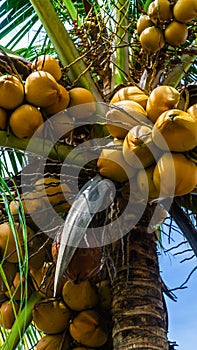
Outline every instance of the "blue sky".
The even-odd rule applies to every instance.
[[[170,341],[175,341],[179,346],[175,348],[178,350],[184,350],[193,349],[195,344],[197,344],[197,292],[197,269],[192,275],[186,285],[187,289],[177,290],[173,292],[177,297],[177,301],[173,302],[169,297],[165,297],[167,305],[169,318],[169,332],[168,337]],[[191,257],[194,253],[190,252],[184,253],[180,255],[173,256],[174,253],[190,248],[189,244],[185,244],[177,249],[165,254],[161,252],[160,261],[160,265],[161,275],[166,285],[171,289],[178,287],[183,283],[184,283],[190,273],[197,264],[197,260],[196,257],[181,263],[181,260]],[[163,244],[166,250],[184,240],[180,233],[173,232],[172,237],[175,242],[168,243],[167,237],[163,236]]]

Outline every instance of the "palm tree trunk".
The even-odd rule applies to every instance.
[[[117,242],[113,250],[113,256],[116,260],[116,276],[112,284],[113,301],[112,305],[113,331],[112,329],[113,347],[114,350],[146,349],[151,350],[168,350],[166,316],[166,312],[164,306],[159,273],[158,261],[156,245],[156,234],[147,232],[148,223],[151,216],[151,208],[147,208],[144,217],[137,226],[128,233],[122,240]]]

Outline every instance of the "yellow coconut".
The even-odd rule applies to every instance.
[[[153,142],[152,137],[152,130],[149,126],[137,125],[130,130],[126,136],[123,143],[123,154],[124,158],[129,165],[135,168],[145,168],[149,166],[154,163],[156,158],[160,152],[157,148]]]
[[[31,138],[36,130],[44,123],[44,119],[43,119],[41,111],[34,106],[33,106],[29,104],[24,104],[14,110],[11,115],[9,120],[9,124],[14,134],[19,138]]]
[[[7,262],[17,263],[18,261],[18,253],[21,259],[22,257],[23,259],[24,251],[24,242],[23,231],[22,227],[19,223],[15,223],[15,233],[8,222],[5,222],[0,225],[0,249],[1,255],[6,257]],[[26,228],[28,236],[33,234],[33,231],[27,226]],[[17,248],[18,246],[18,250],[17,252]]]
[[[46,206],[46,199],[43,193],[37,191],[33,191],[28,193],[28,192],[23,195],[21,195],[21,204],[25,214],[27,214],[31,216],[33,214],[39,218],[45,212]],[[20,205],[19,199],[17,197],[15,200],[11,201],[9,206],[11,211],[12,215],[18,215],[21,210]]]
[[[6,110],[0,107],[0,130],[6,130],[8,125],[8,114]]]
[[[187,110],[187,114],[188,112],[192,117],[196,119],[197,117],[197,103],[195,104],[188,108],[190,109]]]
[[[85,310],[87,311],[82,311],[75,317],[74,318],[70,324],[69,329],[70,333],[74,340],[83,345],[90,347],[99,347],[105,344],[107,340],[108,336],[108,333],[105,321],[97,311],[93,310]]]
[[[112,136],[116,138],[123,139],[131,128],[141,122],[146,122],[147,124],[148,120],[146,112],[142,106],[138,103],[134,101],[130,100],[123,100],[114,103],[110,105],[108,112],[106,114],[107,128],[109,132]]]
[[[188,113],[178,109],[171,109],[161,114],[155,123],[152,132],[152,138],[154,143],[160,148],[164,150],[169,150],[177,152],[184,152],[192,149],[197,146],[197,119],[194,118]],[[165,142],[162,141],[165,140]]]
[[[137,177],[137,184],[140,191],[143,197],[143,193],[147,194],[148,192],[148,200],[151,201],[159,198],[159,192],[157,188],[155,186],[153,180],[153,173],[155,168],[155,164],[150,166],[145,169],[142,169],[138,172]]]
[[[140,104],[144,109],[146,108],[146,104],[148,99],[148,95],[142,90],[136,86],[130,86],[122,88],[115,93],[110,102],[110,104],[113,104],[119,101],[126,100],[131,100],[136,102]]]
[[[44,109],[45,113],[49,115],[53,115],[61,111],[66,109],[68,106],[70,100],[70,96],[69,93],[65,87],[60,84],[58,84],[59,89],[59,93],[57,99],[54,103],[49,106],[45,108]]]
[[[20,304],[15,301],[11,300],[13,301],[8,300],[8,301],[3,302],[0,308],[0,326],[6,329],[11,329],[15,321],[16,317],[15,315],[18,313],[20,306]]]
[[[167,43],[173,46],[178,46],[185,43],[188,36],[188,29],[186,25],[186,24],[175,21],[172,21],[166,28],[164,34],[165,39]]]
[[[63,334],[47,335],[43,336],[39,341],[34,348],[34,350],[60,350],[58,349],[65,350],[69,350],[70,348],[70,338],[69,336],[62,333]]]
[[[54,208],[57,212],[62,212],[66,213],[69,209],[72,201],[72,195],[71,190],[67,184],[65,183],[61,183],[59,179],[53,177],[49,178],[45,177],[47,178],[40,179],[35,182],[35,192],[38,192],[38,197],[41,192],[45,201],[47,200]]]
[[[70,90],[69,91],[70,99],[69,108],[70,106],[69,112],[76,117],[76,121],[81,119],[90,117],[96,110],[96,102],[94,97],[92,93],[87,89],[80,87],[75,87]],[[75,107],[73,108],[70,107]]]
[[[22,81],[17,77],[13,75],[4,75],[0,76],[0,107],[7,109],[13,109],[17,107],[23,103],[24,99],[24,87]]]
[[[167,21],[172,18],[172,13],[170,3],[170,1],[166,0],[155,0],[151,2],[148,8],[148,9],[147,13],[151,20],[152,21],[157,24],[158,22],[163,21]]]
[[[154,123],[160,115],[161,114],[166,111],[173,108],[176,108],[179,102],[180,98],[180,93],[174,88],[170,86],[166,85],[161,85],[152,90],[147,102],[146,111],[148,115],[148,118]]]
[[[44,108],[49,106],[56,102],[58,98],[60,91],[59,85],[55,79],[50,73],[42,71],[35,71],[30,74],[27,78],[25,82],[25,91],[26,101],[30,104],[34,105],[38,107],[42,107]]]
[[[122,182],[123,182],[135,176],[136,172],[136,169],[128,165],[128,163],[124,160],[122,152],[122,142],[119,140],[115,140],[111,142],[110,142],[102,150],[97,163],[97,166],[101,175],[115,181]]]
[[[58,81],[61,79],[62,75],[62,73],[61,68],[57,59],[51,55],[45,54],[46,55],[41,55],[39,56],[33,61],[32,66],[32,70],[41,71],[39,70],[45,71],[49,73]]]
[[[30,288],[27,290],[25,286],[25,275],[21,276],[20,272],[16,272],[15,277],[11,286],[9,290],[7,291],[5,291],[5,295],[9,298],[14,298],[12,299],[20,301],[22,297],[24,298],[30,295]]]
[[[196,18],[197,16],[197,1],[195,0],[178,0],[175,4],[173,8],[173,12],[174,16],[177,21],[186,23]]]
[[[69,308],[64,304],[62,300],[57,300],[53,298],[48,298],[50,299],[46,299],[42,300],[34,305],[32,312],[33,320],[37,328],[47,334],[55,334],[60,333],[66,330],[69,324],[70,319],[72,314]]]
[[[149,16],[147,15],[141,15],[138,20],[137,23],[137,34],[140,35],[143,31],[145,29],[154,25]]]
[[[192,191],[196,187],[197,181],[197,167],[193,161],[189,159],[182,153],[164,153],[159,160],[154,170],[153,177],[153,181],[155,186],[158,191],[160,191],[161,197],[178,196],[186,195]]]
[[[62,296],[64,301],[68,306],[70,308],[75,311],[82,311],[82,310],[94,308],[98,303],[99,299],[98,291],[96,285],[89,281],[90,280],[85,280],[80,283],[76,284],[72,283],[71,281],[67,281],[64,286],[62,292]]]
[[[143,31],[140,36],[140,42],[143,49],[145,53],[149,54],[153,54],[160,50],[160,49],[164,47],[165,43],[165,41],[163,33],[161,29],[157,27],[153,26],[152,26],[150,27],[149,27],[144,30]]]

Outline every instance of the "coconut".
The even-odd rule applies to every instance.
[[[140,35],[143,31],[145,29],[154,25],[154,23],[153,23],[148,15],[141,15],[138,20],[137,23],[137,34]]]
[[[19,138],[31,138],[35,132],[44,122],[41,111],[37,108],[36,107],[29,104],[24,104],[19,107],[15,109],[12,113],[10,117],[9,124],[14,134]]]
[[[69,350],[70,348],[70,337],[67,335],[63,334],[47,335],[43,336],[36,345],[34,349],[35,350],[57,350],[55,349]]]
[[[153,142],[152,137],[152,130],[149,126],[137,125],[130,130],[124,140],[123,145],[123,154],[124,158],[129,165],[135,168],[145,168],[149,166],[155,162],[155,157],[159,158],[158,157],[161,152],[160,152]]]
[[[146,104],[148,99],[148,95],[146,93],[136,86],[130,86],[122,88],[115,93],[110,102],[110,105],[115,103],[119,101],[126,100],[131,100],[136,102],[140,104],[144,109],[146,108]]]
[[[45,54],[46,55],[41,55],[37,57],[36,58],[33,62],[32,65],[32,70],[40,71],[45,71],[49,73],[58,81],[61,79],[62,73],[61,68],[57,59],[51,55]]]
[[[122,141],[118,140],[114,140],[106,145],[102,150],[97,163],[98,168],[101,175],[115,181],[122,182],[123,182],[135,176],[136,172],[135,168],[130,166],[124,159],[122,152],[122,145],[123,147]]]
[[[130,100],[123,100],[114,103],[109,106],[109,110],[106,114],[107,128],[109,132],[113,137],[121,139],[124,139],[130,129],[141,122],[149,123],[146,112],[144,109],[140,104],[134,101]]]
[[[83,345],[90,347],[99,347],[103,345],[107,342],[108,334],[107,328],[105,322],[105,321],[102,317],[97,311],[93,310],[84,310],[86,311],[81,311],[72,321],[70,324],[69,329],[70,333],[74,340]]]
[[[24,97],[24,87],[22,81],[17,77],[13,75],[3,75],[1,76],[0,77],[0,107],[7,109],[13,109],[17,107],[21,104],[23,103]]]
[[[170,150],[176,152],[183,152],[188,151],[192,149],[197,146],[197,119],[194,118],[188,113],[178,109],[171,109],[161,114],[154,125],[152,132],[152,137],[153,141],[160,149],[165,150]]]
[[[25,82],[25,91],[26,101],[30,104],[34,105],[38,107],[42,107],[44,108],[49,106],[56,102],[58,100],[58,96],[60,92],[60,90],[59,85],[55,79],[50,73],[42,71],[35,71],[30,74],[27,78]]]
[[[151,94],[150,94],[147,102],[146,111],[148,115],[148,118],[154,123],[161,114],[166,111],[173,108],[176,108],[180,100],[180,93],[174,88],[170,86],[166,85],[161,85],[152,90]]]
[[[48,298],[50,299],[45,299],[35,304],[32,311],[33,320],[37,328],[47,334],[53,334],[60,333],[64,331],[65,331],[69,324],[70,319],[72,314],[69,308],[64,304],[62,300],[57,300],[53,298]]]
[[[193,161],[189,159],[182,153],[169,153],[165,152],[161,157],[157,163],[154,170],[153,175],[153,181],[157,191],[160,191],[160,196],[165,198],[166,197],[182,196],[187,194],[191,192],[196,186],[197,182],[197,167]]]
[[[20,306],[20,304],[15,301],[8,301],[10,300],[3,302],[0,308],[0,326],[1,326],[6,329],[11,329],[15,321],[16,317],[15,315],[18,313]]]
[[[154,26],[150,26],[152,27],[149,27],[144,30],[143,31],[140,36],[140,42],[143,49],[145,53],[149,54],[153,54],[160,50],[160,49],[164,47],[165,43],[164,36],[162,30],[159,28]]]
[[[164,33],[165,39],[167,43],[173,46],[178,46],[185,43],[188,36],[188,29],[186,25],[187,24],[176,22],[178,21],[172,21],[166,28]]]
[[[152,22],[156,23],[156,24],[161,21],[167,21],[172,18],[172,13],[170,3],[170,1],[166,0],[155,0],[151,2],[148,8],[148,9],[147,13],[150,18]]]
[[[196,18],[197,16],[197,1],[195,0],[178,0],[175,4],[173,8],[173,13],[176,20],[180,22],[186,23]]]
[[[93,308],[98,304],[99,298],[98,291],[96,285],[89,281],[90,280],[85,280],[80,283],[76,284],[72,283],[71,281],[67,281],[64,286],[62,292],[62,296],[64,301],[68,306],[70,308],[75,311],[81,311],[87,309]]]
[[[75,107],[76,108],[72,108],[68,111],[74,115],[76,119],[76,121],[81,119],[90,117],[96,110],[96,102],[94,97],[92,93],[87,89],[80,87],[75,87],[70,90],[69,89],[70,100],[69,107]]]
[[[54,103],[49,106],[45,108],[44,109],[45,113],[49,115],[53,115],[61,111],[66,109],[68,105],[70,100],[70,96],[68,91],[67,91],[65,87],[64,87],[60,84],[58,84],[59,89],[59,93],[57,99]]]

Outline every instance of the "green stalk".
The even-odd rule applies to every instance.
[[[117,3],[115,10],[115,16],[114,14],[116,26],[115,32],[116,34],[115,38],[114,45],[116,49],[114,53],[114,61],[113,59],[114,67],[114,81],[112,81],[112,89],[113,89],[117,86],[128,81],[129,71],[129,49],[127,45],[128,41],[127,29],[128,25],[128,8],[129,4],[128,1],[123,0],[119,0]]]
[[[71,82],[77,81],[77,84],[91,91],[98,102],[102,101],[102,98],[84,62],[80,56],[74,44],[62,22],[60,20],[50,0],[45,0],[44,2],[41,0],[30,0],[49,37],[62,63],[65,67],[69,66],[68,75]]]
[[[2,350],[15,350],[21,338],[25,332],[29,324],[31,323],[32,319],[32,310],[35,304],[42,299],[42,297],[38,292],[34,292],[30,297],[26,305],[21,311],[18,315],[16,321],[15,321],[11,331],[6,339],[6,340],[1,349]]]
[[[79,14],[75,8],[75,7],[72,2],[72,0],[63,0],[63,2],[70,16],[73,21],[77,21],[77,23],[79,26],[82,25],[82,21],[80,17],[79,18]]]
[[[82,152],[76,156],[76,151],[73,155],[69,153],[73,150],[74,147],[59,143],[54,144],[53,142],[40,138],[24,139],[19,139],[11,133],[8,137],[6,131],[0,131],[0,147],[6,147],[16,149],[23,150],[27,152],[33,153],[38,156],[48,157],[55,160],[62,162],[69,156],[68,161],[73,164],[81,166],[86,164],[90,150],[86,150],[86,152]],[[88,158],[91,159],[93,158]]]

